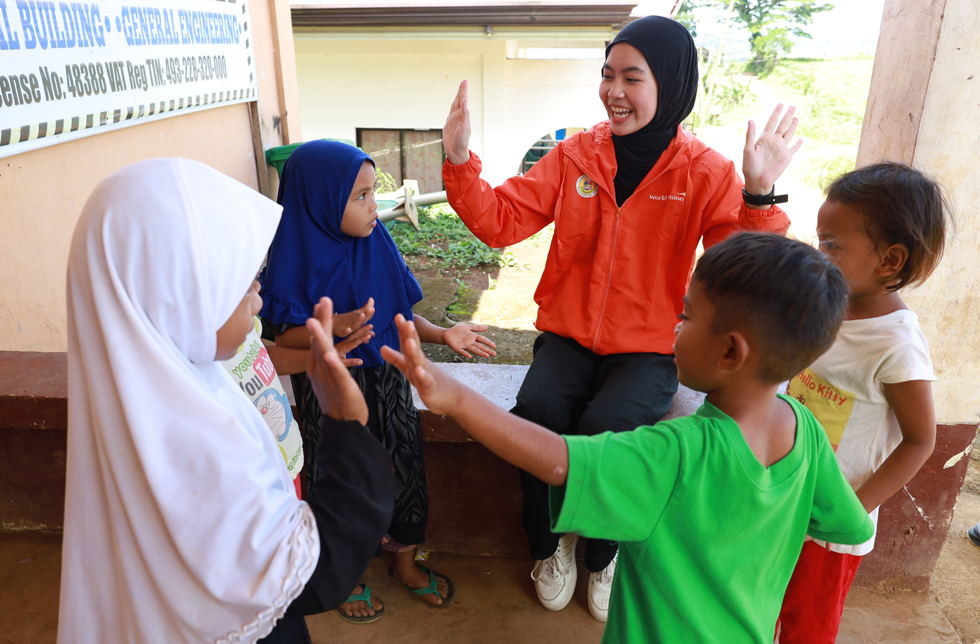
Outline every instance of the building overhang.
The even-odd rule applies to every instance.
[[[397,2],[373,3],[293,4],[291,8],[293,28],[394,27],[398,28],[427,27],[524,27],[547,28],[590,27],[620,28],[633,19],[630,14],[637,5],[636,1],[623,3],[594,2],[590,3],[504,2],[484,2],[466,3],[419,3],[411,5]]]

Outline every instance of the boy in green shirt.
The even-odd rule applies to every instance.
[[[695,269],[673,345],[680,383],[709,395],[697,414],[624,433],[566,437],[509,414],[448,376],[424,358],[412,323],[398,319],[403,354],[385,347],[383,357],[404,371],[432,412],[450,416],[491,451],[550,484],[553,530],[621,541],[603,642],[772,642],[783,595],[807,534],[836,543],[862,543],[873,534],[871,521],[841,473],[824,431],[805,408],[776,390],[831,346],[845,311],[847,287],[839,271],[810,246],[774,235],[743,232],[707,250]]]

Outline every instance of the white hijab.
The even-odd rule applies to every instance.
[[[254,407],[215,360],[216,333],[242,300],[276,231],[282,208],[249,188],[201,163],[180,159],[155,159],[134,164],[103,180],[87,201],[73,235],[68,270],[68,416],[67,483],[58,644],[254,642],[267,634],[311,576],[319,555],[319,541],[311,509],[298,499],[272,435]]]

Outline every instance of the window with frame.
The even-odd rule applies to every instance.
[[[445,158],[442,142],[442,130],[420,130],[376,129],[358,128],[356,132],[357,138],[357,145],[375,161],[377,169],[391,175],[400,188],[404,180],[418,180],[420,194],[443,191],[442,166]]]

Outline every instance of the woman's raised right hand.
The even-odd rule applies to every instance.
[[[443,130],[443,142],[447,158],[452,165],[460,165],[469,161],[469,142],[471,134],[471,125],[468,107],[468,80],[463,80],[460,85],[456,96],[453,102]]]

